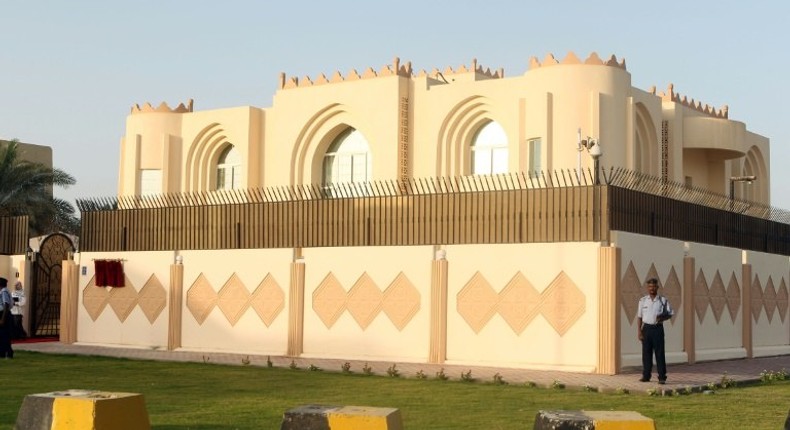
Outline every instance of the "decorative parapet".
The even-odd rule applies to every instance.
[[[288,78],[284,72],[280,73],[279,89],[286,89],[315,86],[324,84],[358,80],[397,75],[398,76],[411,77],[412,73],[412,66],[410,61],[401,66],[399,57],[395,57],[392,65],[385,65],[377,72],[371,67],[367,68],[361,75],[353,68],[345,77],[338,70],[328,78],[323,74],[314,80],[307,76],[300,79],[296,77],[292,77]]]
[[[158,107],[154,108],[151,104],[147,102],[141,107],[137,104],[133,105],[131,109],[131,114],[146,113],[189,113],[193,112],[193,99],[189,99],[186,106],[184,103],[180,103],[177,107],[172,109],[168,106],[166,102],[162,102]]]
[[[504,68],[499,68],[493,73],[489,67],[484,70],[482,66],[478,65],[477,58],[471,60],[471,64],[468,68],[464,65],[459,66],[456,70],[448,66],[443,72],[435,68],[430,72],[426,72],[425,70],[421,70],[417,75],[417,77],[429,77],[434,79],[446,81],[448,76],[458,74],[472,73],[473,72],[485,78],[494,79],[500,79],[504,77]]]
[[[675,102],[687,107],[691,108],[708,115],[719,118],[728,119],[728,106],[725,105],[718,109],[706,104],[703,107],[702,103],[693,99],[688,100],[687,96],[674,92],[674,84],[670,83],[666,92],[664,93],[656,93],[656,86],[651,86],[650,93],[661,97],[663,101]]]
[[[612,55],[608,60],[602,60],[597,53],[593,52],[583,61],[578,58],[573,52],[569,52],[564,59],[560,61],[556,59],[554,55],[550,53],[544,58],[543,62],[541,62],[535,57],[531,57],[529,61],[529,68],[530,70],[538,68],[559,65],[577,65],[581,64],[590,65],[600,65],[616,67],[626,70],[626,63],[624,58],[619,63],[616,56]]]

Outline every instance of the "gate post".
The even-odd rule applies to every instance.
[[[62,262],[61,291],[61,295],[60,312],[61,316],[59,337],[62,344],[72,344],[77,341],[77,322],[79,295],[78,283],[79,279],[79,271],[78,266],[75,261],[69,259]]]

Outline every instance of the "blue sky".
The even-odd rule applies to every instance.
[[[265,1],[143,0],[131,2],[41,0],[0,2],[0,137],[53,147],[55,165],[77,177],[78,185],[55,193],[67,199],[116,195],[119,145],[131,105],[166,102],[172,106],[193,98],[196,111],[245,105],[269,107],[281,72],[298,77],[383,67],[397,56],[418,70],[469,64],[473,57],[490,69],[504,68],[507,77],[525,73],[530,56],[542,58],[550,52],[562,58],[569,50],[584,58],[593,51],[604,57],[625,58],[634,86],[646,90],[655,84],[661,92],[672,82],[677,92],[718,108],[728,104],[730,119],[746,122],[748,129],[771,139],[772,205],[790,210],[790,169],[783,163],[790,159],[790,133],[784,101],[790,100],[788,40],[785,29],[790,19],[790,1],[679,1],[647,2],[602,0],[594,2],[546,1],[350,1]]]

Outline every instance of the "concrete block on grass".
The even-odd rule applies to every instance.
[[[76,429],[95,430],[150,430],[150,423],[142,394],[124,393],[72,389],[63,391],[28,395],[24,399],[19,411],[14,430],[72,430]]]
[[[394,408],[384,408],[359,406],[302,405],[285,412],[280,430],[403,430],[402,419],[399,410]]]
[[[554,411],[539,411],[535,420],[534,430],[613,430],[618,429],[641,430],[655,430],[655,424],[653,420],[634,411],[589,411],[558,410]]]

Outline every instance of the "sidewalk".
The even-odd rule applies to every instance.
[[[492,382],[495,374],[499,374],[503,381],[512,384],[534,383],[538,386],[549,387],[559,382],[569,389],[583,389],[587,387],[603,392],[614,392],[626,390],[632,394],[647,394],[649,389],[661,394],[670,394],[674,390],[683,390],[690,388],[696,391],[706,390],[709,383],[720,383],[723,377],[740,384],[753,383],[760,380],[760,373],[766,370],[776,372],[786,369],[790,372],[790,355],[773,357],[716,361],[693,364],[668,365],[668,383],[663,386],[654,382],[644,383],[638,381],[641,375],[639,370],[634,369],[618,375],[603,375],[545,370],[538,370],[418,363],[369,362],[354,360],[307,358],[298,358],[218,352],[188,351],[183,350],[169,351],[156,349],[128,348],[82,344],[65,345],[58,342],[14,344],[14,349],[18,351],[32,351],[51,354],[91,355],[133,359],[190,362],[205,362],[217,364],[266,366],[269,359],[275,367],[289,367],[293,361],[301,369],[316,366],[326,371],[340,372],[344,363],[350,363],[352,372],[361,373],[366,363],[376,375],[388,375],[387,370],[394,365],[402,377],[413,378],[420,370],[429,378],[435,378],[437,372],[443,371],[450,379],[459,380],[462,374],[471,371],[471,377],[480,382]]]

